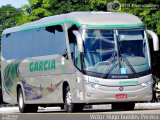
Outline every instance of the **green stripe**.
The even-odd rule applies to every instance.
[[[140,27],[144,27],[144,24],[143,23],[135,24],[117,24],[103,25],[88,25],[82,24],[76,21],[72,20],[65,20],[61,21],[52,23],[39,25],[36,26],[26,27],[21,30],[29,30],[39,28],[43,28],[44,27],[57,25],[66,23],[70,23],[74,24],[78,26],[81,26],[89,28],[133,28]]]
[[[133,28],[140,27],[144,27],[144,24],[142,23],[138,24],[118,24],[104,25],[86,25],[87,28]]]
[[[43,28],[44,27],[57,25],[67,23],[72,23],[78,25],[76,26],[81,26],[83,25],[78,22],[73,20],[64,20],[62,21],[57,22],[46,24],[40,25],[28,27],[21,29],[24,30],[29,30],[39,28]]]

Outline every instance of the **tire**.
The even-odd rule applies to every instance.
[[[69,86],[67,86],[65,96],[65,102],[64,107],[65,111],[68,111],[69,113],[74,112],[79,112],[83,111],[84,104],[78,103],[72,103],[71,92]]]
[[[37,112],[38,108],[38,105],[33,105],[25,104],[24,101],[24,97],[21,87],[18,92],[18,101],[19,111],[22,113],[33,112]]]
[[[113,103],[112,106],[112,110],[134,110],[135,104],[134,102],[129,102],[131,103],[127,102],[129,103]]]

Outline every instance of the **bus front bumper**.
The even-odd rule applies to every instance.
[[[113,87],[106,91],[97,89],[96,88],[92,88],[87,86],[84,88],[86,88],[85,101],[87,103],[104,103],[121,102],[142,102],[151,101],[152,99],[152,85],[147,85],[149,86],[142,87],[138,86],[138,87],[136,86],[127,86],[122,88],[118,87]],[[137,87],[137,89],[135,88]],[[133,89],[134,87],[134,91]]]

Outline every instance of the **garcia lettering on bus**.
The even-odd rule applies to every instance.
[[[55,70],[56,69],[56,65],[54,64],[56,63],[55,59],[53,59],[51,60],[38,61],[30,62],[29,64],[29,68],[30,72],[42,71]]]

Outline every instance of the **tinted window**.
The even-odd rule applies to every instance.
[[[13,33],[11,34],[3,35],[2,40],[2,46],[3,44],[2,49],[2,54],[4,58],[9,59],[20,58],[21,52],[21,45],[20,45],[21,43],[20,38],[21,40],[21,35],[18,33]],[[17,39],[14,39],[15,38]]]
[[[40,28],[42,29],[38,29],[34,30],[33,35],[32,52],[33,50],[32,54],[33,52],[32,56],[40,56],[54,54],[54,49],[53,51],[54,46],[55,34],[47,31],[46,32],[45,28]]]
[[[32,38],[33,34],[33,30],[28,30],[30,31],[22,31],[21,34],[22,35],[21,40],[21,51],[22,55],[21,53],[21,58],[23,58],[27,57],[32,56],[32,48],[33,38],[32,40],[33,36]]]
[[[11,50],[12,54],[12,58],[20,58],[21,56],[21,34],[19,33],[14,33],[12,37],[12,43],[11,41],[12,48],[12,52]],[[15,38],[17,39],[14,39]]]
[[[81,62],[81,58],[80,53],[77,48],[77,42],[76,37],[73,33],[74,30],[77,31],[80,29],[75,25],[72,25],[69,29],[68,27],[68,31],[69,43],[71,55],[73,62],[76,67],[81,70],[82,68]]]
[[[6,59],[12,59],[21,58],[32,57],[50,55],[55,54],[59,54],[63,55],[66,54],[67,49],[66,44],[65,33],[63,27],[64,26],[58,25],[56,26],[50,26],[45,28],[41,28],[32,30],[24,31],[19,32],[5,35],[2,38],[2,45],[3,43],[2,52],[4,53],[2,53]]]
[[[63,26],[59,26],[59,25],[55,27],[55,54],[65,54],[67,49],[66,46],[66,44],[65,33],[62,27]]]

